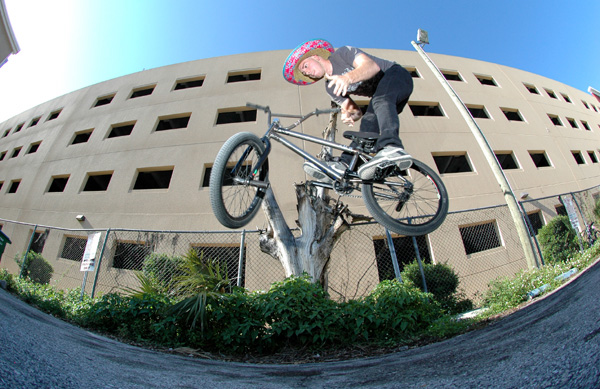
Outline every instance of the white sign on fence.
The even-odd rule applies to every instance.
[[[560,196],[562,202],[565,207],[566,211],[572,226],[577,232],[581,232],[581,229],[578,216],[577,215],[572,199],[570,196]]]
[[[84,253],[81,264],[80,271],[84,272],[89,271],[95,271],[95,258],[101,235],[101,232],[97,232],[89,235],[87,241]]]

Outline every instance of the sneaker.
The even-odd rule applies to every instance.
[[[315,165],[311,162],[307,161],[303,165],[303,169],[307,174],[315,179],[320,182],[328,183],[332,183],[334,181],[324,173]],[[346,164],[342,162],[325,162],[331,169],[342,175],[344,174],[347,168]]]
[[[412,157],[401,148],[399,147],[387,146],[378,152],[373,159],[361,166],[358,170],[359,177],[363,180],[370,180],[374,178],[376,173],[377,168],[390,162],[395,164],[402,170],[408,169],[412,164]]]

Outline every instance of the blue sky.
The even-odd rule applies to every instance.
[[[78,89],[113,78],[151,68],[205,58],[257,51],[291,50],[306,39],[320,38],[329,40],[334,46],[351,45],[364,48],[414,50],[410,43],[419,28],[429,31],[431,44],[426,47],[426,51],[487,61],[525,70],[551,78],[584,91],[590,86],[600,90],[600,47],[598,40],[599,0],[406,0],[337,1],[309,0],[293,2],[266,0],[245,1],[239,0],[27,0],[4,0],[21,52],[12,56],[0,70],[0,122],[41,103]]]

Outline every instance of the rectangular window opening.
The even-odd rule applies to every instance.
[[[540,95],[539,91],[538,90],[534,85],[530,84],[524,84],[525,88],[532,94],[535,94]]]
[[[445,116],[443,112],[439,103],[409,103],[409,106],[413,115],[417,117],[421,116],[440,117]]]
[[[23,147],[17,147],[19,148],[15,148],[12,153],[10,158],[14,158],[18,156],[22,148]]]
[[[58,118],[62,110],[62,109],[54,111],[53,111],[49,116],[47,120],[45,121],[49,121],[54,120]]]
[[[152,94],[154,90],[156,85],[152,85],[152,86],[140,88],[138,89],[134,89],[131,94],[130,99],[132,99],[150,95]]]
[[[568,95],[564,94],[561,94],[564,100],[568,103],[572,103],[572,102]]]
[[[442,73],[446,79],[446,80],[451,81],[460,81],[462,82],[463,80],[459,72],[455,71],[442,71]]]
[[[232,83],[250,81],[261,80],[261,69],[258,70],[241,71],[235,72],[229,72],[227,78],[227,83]]]
[[[180,90],[194,88],[202,87],[204,82],[205,78],[204,76],[201,77],[191,78],[180,80],[177,81],[174,90]]]
[[[8,193],[12,194],[17,192],[18,189],[21,182],[21,180],[12,180],[8,192]]]
[[[94,104],[93,107],[97,107],[106,105],[110,104],[115,96],[115,94],[111,94],[113,95],[102,96],[104,97],[99,97]]]
[[[542,212],[538,210],[533,212],[527,213],[528,224],[528,228],[530,236],[534,236],[538,234],[539,229],[543,227],[543,219],[541,213]]]
[[[37,117],[35,118],[34,118],[28,126],[28,127],[32,127],[37,125],[41,117]]]
[[[521,122],[524,121],[524,120],[520,113],[517,109],[504,108],[500,108],[507,119],[507,120],[512,121],[517,121]]]
[[[421,78],[421,76],[416,67],[405,67],[405,68],[410,74],[412,78]]]
[[[112,138],[124,136],[129,136],[131,133],[134,127],[135,123],[125,123],[123,124],[119,124],[111,126],[111,128],[107,138]]]
[[[87,180],[83,189],[84,192],[93,191],[107,191],[110,181],[112,177],[112,172],[110,173],[100,173],[88,174]]]
[[[598,160],[596,155],[594,151],[589,151],[587,152],[589,156],[589,157],[593,164],[594,163],[598,163]]]
[[[15,133],[20,132],[24,125],[24,123],[20,123],[22,124],[19,124],[16,128],[14,132]]]
[[[69,144],[73,145],[82,143],[86,143],[89,139],[93,131],[93,129],[89,129],[91,130],[86,130],[79,132],[75,133],[75,134],[71,143]]]
[[[571,118],[567,118],[569,117],[566,118],[571,127],[574,128],[578,129],[579,127],[576,122],[575,119]]]
[[[471,172],[473,171],[467,157],[466,152],[465,153],[450,155],[438,155],[432,154],[437,168],[440,174],[445,174],[458,173]]]
[[[554,91],[547,89],[545,89],[545,90],[549,97],[554,98],[552,99],[557,99],[557,97],[555,93],[554,92]]]
[[[556,126],[563,126],[562,122],[558,116],[556,115],[548,114],[548,116],[551,122]]]
[[[496,248],[501,246],[499,235],[496,223],[495,221],[491,221],[475,225],[459,227],[459,229],[465,250],[466,254],[468,255]]]
[[[30,250],[36,252],[34,253],[42,254],[43,249],[50,230],[46,228],[46,230],[39,232],[36,231],[34,234],[34,238],[33,238]]]
[[[155,131],[162,131],[176,129],[187,128],[191,115],[190,113],[185,116],[174,117],[166,118],[160,118]]]
[[[537,168],[546,167],[550,167],[551,165],[544,151],[530,151],[529,153],[532,160]]]
[[[375,251],[378,275],[380,282],[386,280],[392,280],[396,278],[393,261],[389,248],[387,239],[383,237],[377,237],[373,239],[373,244]],[[392,241],[398,263],[400,273],[408,265],[415,261],[417,257],[417,253],[414,246],[412,237],[398,236],[393,236]],[[431,263],[432,260],[426,235],[416,236],[418,254],[424,263]]]
[[[64,192],[65,189],[70,176],[66,175],[68,176],[60,176],[52,177],[49,187],[47,191],[47,192],[52,193],[60,193]]]
[[[117,241],[113,258],[113,267],[117,269],[130,270],[142,270],[145,259],[152,251],[150,247],[144,243],[136,242]]]
[[[28,150],[26,154],[32,154],[37,152],[41,144],[41,140],[40,142],[37,142],[30,145]]]
[[[217,117],[216,123],[217,125],[233,123],[250,122],[255,122],[257,117],[257,109],[252,109],[241,108],[237,109],[218,110]]]
[[[591,131],[591,129],[588,124],[587,122],[582,120],[581,122],[583,126],[586,131]]]
[[[475,75],[475,76],[482,85],[491,86],[498,86],[493,77],[489,76],[479,75]]]
[[[555,205],[555,208],[557,216],[568,216],[568,214],[564,205],[560,204],[561,205]]]
[[[85,248],[87,244],[87,237],[69,236],[65,236],[65,240],[61,251],[60,258],[78,262],[82,260],[85,252]]]
[[[133,189],[136,190],[159,189],[168,189],[169,187],[173,172],[173,166],[168,168],[163,168],[155,170],[139,170]]]
[[[514,157],[514,154],[511,152],[495,152],[495,155],[502,169],[504,170],[519,169],[518,163]]]
[[[473,118],[476,118],[489,119],[490,117],[486,110],[484,106],[475,106],[467,105],[467,107]]]
[[[575,160],[578,165],[582,165],[585,164],[585,161],[581,152],[579,151],[571,151],[572,154]]]

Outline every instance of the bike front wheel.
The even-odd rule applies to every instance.
[[[226,142],[218,153],[211,171],[209,188],[212,209],[219,222],[227,228],[240,228],[249,223],[256,213],[267,189],[263,186],[256,186],[257,181],[264,184],[268,183],[268,164],[266,160],[256,173],[252,171],[265,151],[265,147],[262,141],[255,134],[244,132],[235,135]]]
[[[383,182],[364,183],[362,187],[363,199],[367,209],[376,221],[391,231],[401,235],[410,236],[418,236],[430,233],[439,227],[445,219],[448,211],[449,203],[447,191],[440,177],[429,167],[420,161],[414,160],[412,166],[408,169],[399,173],[397,172],[389,176]]]

